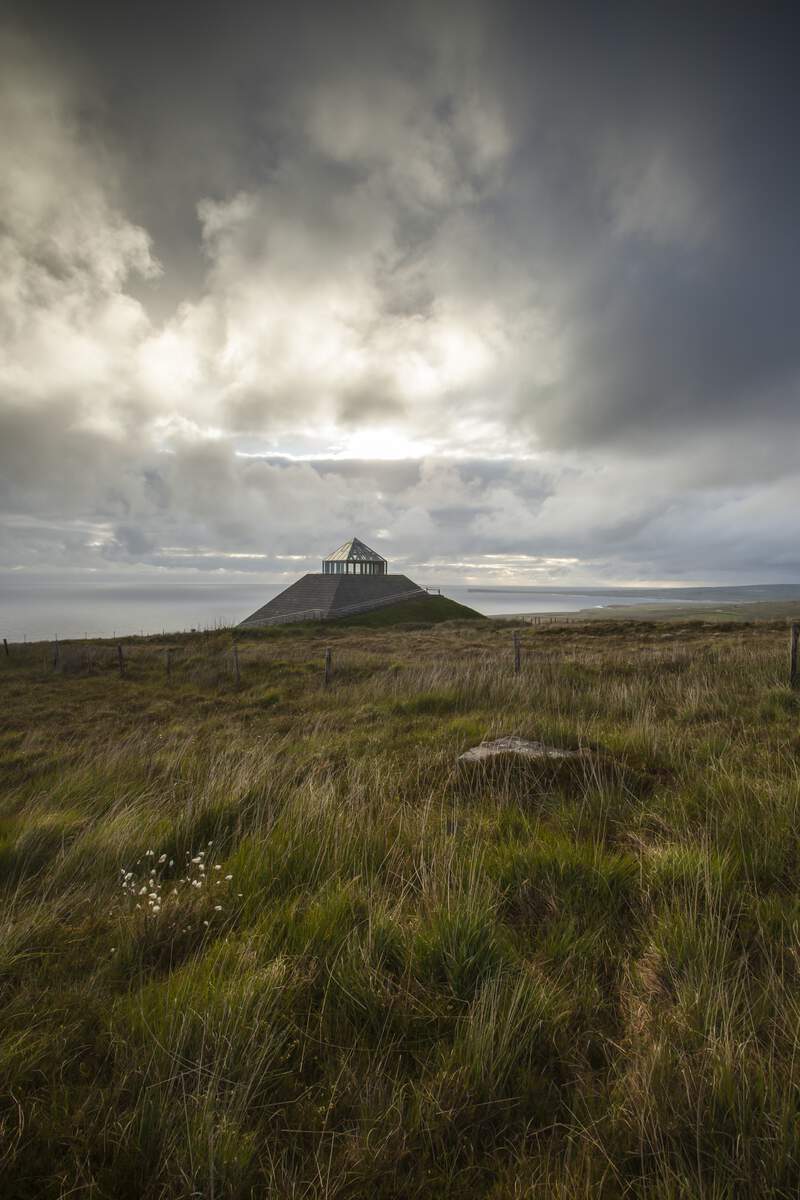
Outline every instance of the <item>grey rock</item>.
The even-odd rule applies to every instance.
[[[541,763],[581,759],[588,757],[590,751],[583,749],[566,749],[547,745],[541,742],[527,740],[514,735],[483,742],[460,755],[457,761],[468,763],[490,760],[500,757],[515,756]]]

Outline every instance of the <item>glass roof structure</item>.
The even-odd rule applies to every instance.
[[[336,550],[322,560],[322,569],[324,574],[367,574],[371,575],[387,573],[387,560],[355,537],[347,541]]]

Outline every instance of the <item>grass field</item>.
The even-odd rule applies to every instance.
[[[51,646],[16,646],[0,663],[0,1192],[5,1200],[314,1197],[592,1198],[797,1197],[800,1184],[800,698],[786,686],[786,625],[661,625],[623,621],[523,629],[522,673],[514,675],[510,626],[490,621],[421,628],[280,627],[238,642],[240,685],[235,680],[230,634],[128,641],[122,678],[112,644],[65,644],[54,672]],[[594,752],[569,772],[512,766],[483,773],[458,768],[456,755],[483,738],[511,733]],[[333,677],[326,690],[322,678],[323,647],[332,647]]]

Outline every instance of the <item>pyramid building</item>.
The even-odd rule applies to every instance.
[[[289,622],[328,620],[385,607],[401,601],[425,596],[427,592],[405,576],[388,573],[388,561],[354,536],[322,561],[322,571],[305,575],[239,624],[241,628],[254,628]]]

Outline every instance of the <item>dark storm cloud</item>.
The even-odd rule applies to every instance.
[[[5,353],[0,365],[0,483],[7,565],[119,563],[282,570],[280,555],[315,555],[351,531],[382,539],[398,560],[484,570],[494,554],[528,557],[531,572],[574,557],[589,573],[653,578],[725,572],[797,573],[788,512],[798,489],[800,343],[796,335],[800,169],[794,145],[798,113],[792,13],[775,6],[412,4],[120,6],[12,3],[0,47],[0,113],[7,135],[0,156],[0,319]]]

